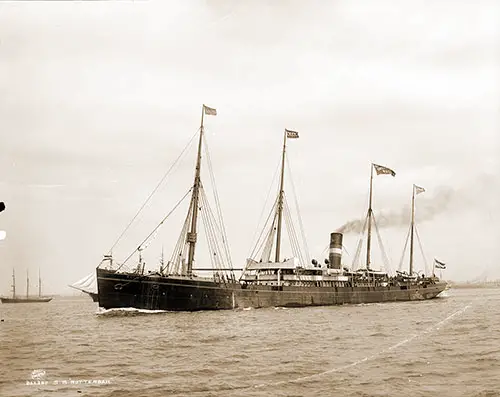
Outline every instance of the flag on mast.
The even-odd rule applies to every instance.
[[[286,129],[285,130],[287,138],[294,139],[299,138],[299,133],[296,131],[294,131]]]
[[[440,261],[435,258],[434,259],[435,263],[435,267],[439,269],[446,269],[446,264]]]
[[[204,109],[204,114],[207,115],[211,115],[216,116],[217,114],[217,112],[215,108],[211,108],[205,105],[203,105]]]
[[[414,184],[415,194],[417,195],[421,193],[425,192],[425,189]]]
[[[377,175],[384,174],[391,174],[394,178],[396,174],[392,169],[391,169],[387,167],[375,164],[372,164],[376,171]]]

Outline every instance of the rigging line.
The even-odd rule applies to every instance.
[[[221,231],[217,229],[217,225],[215,217],[212,210],[209,205],[208,198],[203,188],[201,197],[203,206],[201,211],[204,222],[205,230],[209,247],[213,261],[213,268],[219,270],[224,271],[228,270],[224,263],[224,259],[229,260],[226,255],[226,258],[224,258],[225,251],[221,250],[217,237],[217,232],[221,233]],[[219,261],[218,263],[217,258]]]
[[[209,229],[208,225],[207,212],[201,209],[200,213],[206,236],[209,254],[211,265],[212,263],[212,269],[216,271],[217,270],[214,257],[215,255],[211,242],[211,238]],[[203,194],[200,195],[202,209],[204,209],[204,205]],[[201,189],[200,192],[201,194]]]
[[[191,138],[183,149],[180,154],[160,180],[156,186],[134,216],[125,229],[120,235],[110,249],[108,253],[111,253],[135,220],[159,188],[166,178],[170,173],[174,167],[179,161],[193,141],[195,137],[198,134],[199,128]]]
[[[186,239],[189,226],[190,220],[192,216],[192,212],[193,202],[191,201],[186,218],[185,219],[184,223],[177,241],[172,254],[170,262],[172,263],[172,272],[174,267],[178,272],[180,258],[182,251],[185,246]]]
[[[232,271],[232,263],[229,249],[227,241],[227,238],[225,238],[225,231],[221,229],[214,213],[211,207],[209,202],[208,197],[202,184],[202,200],[209,217],[207,218],[210,222],[209,226],[211,227],[213,236],[214,237],[218,252],[221,261],[226,261]],[[217,238],[219,234],[221,238],[222,250]],[[221,218],[219,221],[223,221]]]
[[[265,258],[265,262],[269,262],[272,250],[274,243],[276,231],[276,227],[275,227],[278,216],[277,212],[274,212],[274,216],[271,224],[268,230],[266,238],[262,240],[261,244],[256,252],[256,253],[261,252],[261,259],[264,260]]]
[[[265,262],[269,262],[274,242],[276,229],[275,226],[277,218],[277,213],[274,213],[274,217],[266,235],[266,239],[262,239],[262,242],[254,254],[258,254],[260,251],[261,260],[265,260]]]
[[[424,253],[423,248],[418,231],[418,230],[415,224],[415,234],[416,234],[419,245],[424,261],[425,268],[426,272],[426,274],[429,274],[429,270],[430,268],[428,264],[428,262]]]
[[[290,247],[292,251],[292,256],[297,257],[300,261],[300,257],[297,253],[296,243],[294,234],[293,225],[290,224],[290,217],[289,210],[287,206],[285,198],[283,198],[283,210],[284,216],[285,226],[287,230],[289,239]]]
[[[222,210],[219,197],[215,179],[215,174],[213,171],[213,167],[208,145],[205,133],[203,136],[205,152],[206,154],[209,172],[210,177],[213,185],[214,200],[215,200],[217,214],[220,225],[221,233],[224,243],[224,250],[225,248],[227,258],[232,269],[232,261],[230,253],[228,247],[229,244],[225,227]]]
[[[400,272],[402,269],[402,267],[408,243],[411,230],[411,224],[410,226],[407,233],[405,243],[402,254],[400,260],[399,264],[398,269]]]
[[[259,244],[269,222],[271,218],[271,215],[276,214],[275,208],[277,204],[278,200],[278,198],[276,198],[274,203],[265,222],[263,227],[257,240],[255,243],[254,247],[251,251],[249,256],[250,258],[258,252],[262,246],[263,242],[259,245]],[[266,235],[268,237],[263,241],[266,241],[269,236],[269,231]],[[274,227],[274,221],[273,219],[272,227]],[[255,234],[254,237],[255,239]]]
[[[358,263],[360,259],[363,242],[363,236],[367,227],[368,217],[369,216],[365,216],[365,219],[362,227],[358,234],[358,240],[355,253],[352,264],[352,270],[355,270],[356,266]]]
[[[207,236],[209,236],[209,240],[208,243],[210,247],[210,251],[214,253],[213,258],[214,260],[213,265],[215,269],[223,271],[227,270],[224,262],[228,260],[228,258],[226,254],[226,250],[222,250],[220,246],[217,232],[221,235],[221,231],[218,228],[216,218],[209,204],[208,198],[204,190],[202,192],[202,201],[204,205],[202,212],[202,215],[205,211],[206,219],[206,225],[205,225]]]
[[[281,160],[281,155],[280,157],[280,161],[279,161],[277,166],[272,180],[267,193],[265,201],[260,214],[256,229],[252,238],[252,241],[254,241],[256,236],[259,231],[259,226],[265,211],[270,195],[271,191],[273,187],[280,168]],[[250,251],[249,257],[252,257],[253,252],[254,254],[255,249],[254,249]],[[259,240],[258,239],[255,243],[255,245],[257,245]],[[264,223],[264,228],[267,223],[267,219],[265,225]],[[262,228],[260,237],[262,234]],[[268,220],[269,218],[271,216],[268,216]],[[278,186],[278,190],[279,192],[279,188]],[[274,209],[274,204],[273,207]]]
[[[383,260],[385,263],[386,269],[388,273],[392,273],[392,267],[390,263],[389,257],[387,255],[384,247],[383,244],[377,223],[374,215],[372,213],[373,222],[375,226],[376,231],[378,240],[382,253]]]
[[[294,255],[298,257],[302,265],[305,265],[304,258],[302,254],[302,250],[300,249],[300,245],[299,240],[296,233],[289,205],[285,195],[284,195],[285,219],[287,223],[287,227],[291,245],[292,247],[292,251],[295,251]]]
[[[295,204],[297,211],[298,218],[301,235],[303,241],[306,258],[308,263],[310,263],[311,259],[304,228],[300,210],[299,209],[298,196],[296,192],[295,185],[293,178],[291,167],[289,163],[288,157],[286,157],[287,164],[290,177],[289,178],[292,188],[292,192],[294,196],[295,202]]]
[[[165,221],[177,208],[193,189],[193,187],[191,187],[186,193],[177,203],[173,208],[162,220],[153,230],[141,243],[125,260],[117,269],[116,271],[118,271],[132,256],[151,236]]]

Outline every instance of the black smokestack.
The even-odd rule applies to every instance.
[[[342,246],[343,234],[336,232],[331,233],[329,252],[329,263],[330,263],[328,267],[334,269],[341,269]]]

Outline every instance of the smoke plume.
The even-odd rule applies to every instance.
[[[417,221],[419,222],[432,220],[437,215],[445,211],[449,206],[454,195],[453,189],[446,187],[442,187],[431,197],[423,197],[423,195],[416,196],[416,208],[415,212]],[[411,215],[411,205],[407,205],[399,210],[374,213],[377,226],[380,228],[409,226]],[[335,231],[346,234],[351,233],[361,233],[363,227],[365,223],[365,219],[356,219],[347,222]]]

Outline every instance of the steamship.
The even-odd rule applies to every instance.
[[[375,221],[372,209],[372,189],[374,174],[396,174],[391,169],[375,164],[371,164],[369,209],[367,215],[367,259],[365,268],[353,270],[342,266],[343,234],[338,231],[331,233],[328,258],[321,264],[304,254],[297,238],[284,188],[285,162],[287,140],[299,138],[299,132],[285,129],[284,133],[278,193],[256,246],[243,269],[233,269],[220,208],[213,214],[201,178],[201,166],[202,148],[209,163],[208,171],[212,172],[204,131],[204,115],[217,115],[216,110],[203,105],[198,138],[198,146],[194,182],[184,197],[175,205],[174,210],[186,197],[191,196],[189,208],[178,240],[171,258],[165,263],[163,253],[157,270],[146,272],[142,253],[152,241],[170,214],[165,217],[158,225],[122,263],[116,263],[110,250],[96,269],[99,306],[106,309],[128,307],[151,310],[188,311],[275,307],[296,307],[435,299],[445,288],[446,284],[433,275],[428,276],[399,272],[394,276],[372,269],[370,253],[372,221]],[[195,250],[198,243],[198,214],[202,219],[205,227],[206,243],[210,252],[210,266],[200,267],[195,260]],[[293,255],[289,258],[284,258],[281,253],[283,222],[289,232],[290,244]],[[129,270],[126,263],[137,254],[138,260]],[[237,279],[234,271],[241,271],[241,276]],[[219,201],[214,185],[216,206]]]

